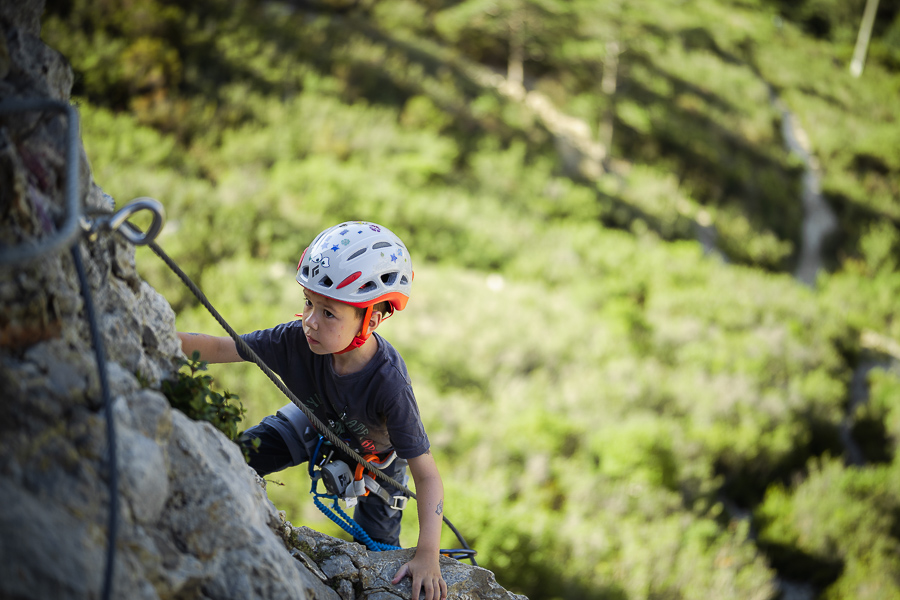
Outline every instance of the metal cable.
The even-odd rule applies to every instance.
[[[30,246],[0,247],[0,265],[22,265],[59,250],[68,247],[72,256],[79,281],[97,363],[103,406],[106,412],[109,473],[108,486],[110,501],[108,521],[106,561],[101,598],[107,600],[111,597],[116,551],[116,543],[119,521],[118,470],[117,466],[115,426],[111,406],[111,397],[103,342],[98,325],[92,297],[78,241],[80,212],[78,195],[79,183],[79,141],[78,114],[74,107],[67,103],[43,98],[18,98],[4,100],[0,105],[0,114],[34,111],[55,111],[67,115],[65,159],[64,192],[65,218],[54,234]]]
[[[74,243],[79,232],[79,213],[78,198],[79,176],[79,143],[78,116],[75,108],[67,103],[42,98],[22,99],[18,98],[5,100],[0,105],[0,114],[34,111],[55,111],[67,115],[65,159],[65,220],[53,235],[32,246],[0,247],[0,265],[21,264],[31,261],[49,253],[69,247]]]

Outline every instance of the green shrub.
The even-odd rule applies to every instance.
[[[591,183],[568,178],[551,136],[531,111],[472,80],[470,59],[484,58],[481,69],[505,67],[505,35],[473,35],[504,21],[471,23],[461,16],[491,17],[489,1],[356,3],[342,16],[277,2],[209,0],[177,8],[168,0],[103,12],[91,0],[49,1],[43,35],[74,64],[86,147],[96,181],[121,204],[140,194],[159,198],[170,218],[159,240],[239,332],[274,326],[300,310],[293,270],[306,243],[323,228],[345,218],[387,223],[409,246],[416,260],[416,279],[410,307],[378,329],[405,357],[447,492],[447,512],[506,585],[540,598],[772,598],[776,583],[767,562],[820,583],[830,598],[892,596],[894,534],[881,535],[900,493],[887,483],[900,435],[897,377],[873,372],[870,403],[856,408],[854,435],[868,439],[867,457],[883,461],[863,475],[809,458],[842,452],[837,436],[864,333],[876,332],[889,345],[900,340],[898,252],[897,76],[872,63],[858,81],[846,73],[846,48],[810,39],[767,0],[627,3],[503,1],[505,9],[566,8],[542,26],[525,66],[528,82],[593,132],[606,115],[616,116],[607,174]],[[800,163],[783,148],[780,110],[770,100],[774,90],[803,125],[843,228],[829,246],[844,255],[814,291],[770,270],[789,269],[799,241]],[[244,407],[216,411],[236,395],[218,394],[196,356],[169,386],[188,411],[206,415],[234,437]],[[139,272],[173,304],[182,331],[211,331],[218,326],[158,259],[138,249]],[[287,402],[254,365],[218,366],[214,376],[243,398],[253,423]],[[335,529],[305,497],[307,473],[291,468],[267,492],[290,519],[332,533]],[[728,519],[721,498],[750,508],[764,496],[759,544],[749,535],[747,520]],[[611,41],[620,43],[616,96],[600,90]],[[698,223],[716,228],[718,252],[706,254],[696,239]],[[415,511],[406,516],[402,542],[416,543]],[[846,26],[863,2],[854,0],[832,24]],[[807,0],[803,13],[836,0]],[[861,528],[868,552],[849,533]]]
[[[900,598],[900,581],[896,577],[900,563],[900,525],[897,520],[900,513],[900,483],[896,466],[845,467],[841,460],[826,457],[809,463],[809,475],[804,481],[790,488],[779,486],[772,487],[754,515],[759,529],[759,545],[769,550],[779,570],[828,586],[823,596],[830,599],[885,598]]]
[[[209,422],[229,439],[236,442],[239,436],[238,425],[241,421],[245,412],[242,405],[233,403],[239,397],[227,391],[221,394],[211,389],[213,378],[200,372],[207,370],[207,363],[200,360],[200,353],[195,351],[190,359],[184,361],[182,366],[188,369],[187,373],[181,370],[177,373],[177,379],[164,381],[161,389],[168,399],[172,407],[178,409],[194,420]],[[248,449],[242,446],[245,458],[249,461]]]

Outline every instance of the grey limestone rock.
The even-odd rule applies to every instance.
[[[238,447],[207,423],[194,422],[169,406],[159,384],[176,374],[180,352],[171,306],[135,271],[133,246],[114,233],[103,233],[95,240],[79,242],[104,344],[112,402],[105,408],[80,286],[71,254],[63,249],[27,263],[0,266],[0,390],[0,597],[24,600],[101,598],[106,566],[111,475],[118,473],[116,492],[120,505],[111,597],[134,599],[336,600],[409,598],[409,581],[393,586],[389,580],[410,551],[367,553],[365,548],[286,523],[266,495],[264,484],[246,464]],[[65,121],[63,116],[38,113],[0,117],[0,251],[18,244],[30,244],[51,234],[63,215]],[[0,102],[9,98],[68,98],[73,75],[62,57],[39,41],[42,1],[0,2]],[[518,598],[499,587],[490,572],[445,558],[442,563],[453,598],[513,599]],[[84,156],[80,159],[82,207],[108,208],[109,200],[91,180]],[[109,468],[108,418],[115,424],[116,470]]]

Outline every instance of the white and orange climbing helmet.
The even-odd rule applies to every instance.
[[[298,265],[296,279],[299,284],[311,291],[352,306],[366,309],[361,331],[345,352],[362,345],[369,338],[368,325],[374,304],[389,302],[392,311],[404,309],[409,298],[413,274],[412,264],[407,248],[399,238],[385,227],[369,222],[356,221],[342,223],[322,231],[305,250]]]

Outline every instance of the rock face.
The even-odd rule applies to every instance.
[[[385,599],[410,597],[409,580],[392,586],[389,579],[412,550],[378,553],[287,523],[268,499],[262,482],[245,463],[239,449],[210,425],[193,421],[171,408],[158,389],[161,381],[174,376],[180,352],[170,305],[136,274],[133,247],[114,232],[90,241],[78,238],[106,352],[112,403],[105,409],[78,277],[68,248],[46,253],[34,260],[0,266],[0,390],[0,507],[0,597],[20,600],[101,598],[107,564],[110,466],[107,439],[107,418],[115,422],[120,516],[116,544],[111,597],[134,599]],[[65,216],[65,115],[44,111],[0,115],[0,256],[51,237]],[[14,98],[46,98],[67,101],[73,75],[64,59],[40,41],[41,1],[0,2],[0,102]],[[522,599],[499,587],[489,571],[442,558],[451,598]],[[109,200],[93,182],[81,150],[79,204],[86,209],[110,209]]]

